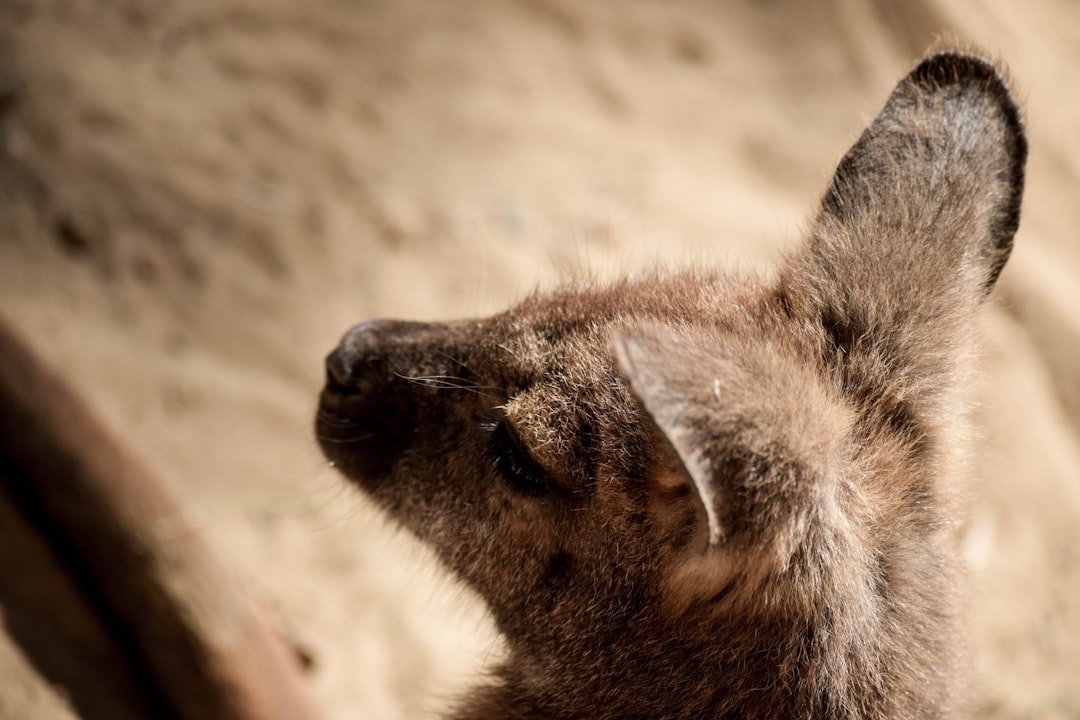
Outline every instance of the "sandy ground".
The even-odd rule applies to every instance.
[[[310,682],[332,718],[430,718],[500,653],[479,603],[344,485],[320,458],[309,429],[324,356],[350,324],[374,316],[436,319],[486,313],[572,272],[611,276],[659,261],[757,266],[797,239],[834,165],[907,67],[942,32],[981,45],[1007,61],[1026,105],[1032,150],[1022,226],[996,302],[987,313],[986,382],[977,389],[981,427],[967,555],[972,568],[971,618],[976,714],[986,718],[1080,718],[1080,304],[1080,4],[1063,0],[1017,3],[1001,0],[674,2],[275,0],[114,1],[6,0],[0,4],[0,315],[19,328],[157,468],[287,636],[314,660]],[[33,683],[29,667],[4,651],[1,696],[28,698],[42,717],[70,717]]]

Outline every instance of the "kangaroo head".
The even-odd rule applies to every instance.
[[[883,110],[841,161],[805,240],[770,277],[749,278],[704,271],[657,275],[603,287],[574,287],[532,298],[492,318],[436,324],[373,320],[351,329],[330,356],[316,425],[320,445],[341,471],[403,525],[433,546],[445,563],[484,596],[511,651],[493,686],[475,694],[460,717],[942,717],[952,709],[949,552],[944,536],[955,428],[962,420],[955,395],[972,341],[975,312],[1009,255],[1018,220],[1026,147],[1019,111],[996,68],[974,55],[946,51],[927,57],[896,87]]]

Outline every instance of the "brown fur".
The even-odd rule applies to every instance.
[[[330,358],[316,429],[326,455],[394,518],[434,547],[446,564],[484,596],[510,648],[509,660],[451,716],[457,718],[940,718],[961,715],[954,645],[954,570],[948,538],[961,412],[956,390],[964,380],[977,309],[1008,257],[1018,220],[1026,147],[1020,113],[995,66],[972,54],[942,51],[925,59],[897,86],[882,112],[840,163],[807,239],[770,278],[737,278],[721,272],[685,272],[536,296],[493,318],[442,324],[372,321],[351,330]]]

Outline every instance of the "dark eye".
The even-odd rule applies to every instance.
[[[483,425],[490,432],[489,453],[492,461],[502,476],[516,491],[532,495],[544,493],[550,490],[550,485],[542,468],[535,462],[514,431],[504,420]]]

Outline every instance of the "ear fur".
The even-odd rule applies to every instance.
[[[941,52],[926,58],[897,86],[880,114],[840,162],[805,247],[782,269],[776,291],[778,317],[785,328],[769,338],[699,328],[692,340],[668,330],[645,328],[614,338],[614,354],[631,390],[678,455],[705,510],[709,550],[730,547],[762,550],[773,563],[783,564],[809,531],[844,522],[836,498],[851,471],[859,431],[886,435],[918,452],[969,342],[975,307],[995,282],[1011,250],[1023,187],[1026,144],[1020,112],[998,70],[985,59],[959,52]],[[808,360],[807,347],[820,350],[821,367]]]
[[[694,490],[704,510],[709,548],[719,543],[722,534],[716,506],[717,499],[706,449],[710,442],[707,415],[714,410],[713,403],[707,395],[709,377],[704,373],[692,380],[687,373],[670,366],[669,361],[674,359],[681,364],[690,360],[691,356],[672,358],[671,347],[653,332],[651,336],[616,336],[614,343],[615,355],[621,371],[629,381],[633,392],[673,447],[692,481]],[[691,355],[696,355],[697,348],[690,347]]]
[[[811,229],[809,240],[782,269],[776,291],[780,306],[792,321],[820,335],[822,357],[834,368],[844,368],[850,393],[860,402],[881,407],[887,383],[897,425],[907,424],[911,409],[932,417],[945,391],[957,384],[956,375],[970,350],[976,310],[997,279],[1009,255],[1019,218],[1027,148],[1020,111],[1001,75],[991,62],[972,54],[948,50],[925,58],[898,84],[878,116],[840,162]]]
[[[845,240],[863,252],[884,240],[909,248],[908,263],[895,268],[899,272],[922,270],[916,255],[951,266],[953,273],[973,273],[985,291],[993,286],[1009,255],[1019,220],[1027,146],[1020,110],[1001,74],[992,63],[974,54],[946,50],[924,58],[894,90],[882,111],[840,162],[823,202],[814,242],[823,253]],[[890,252],[880,259],[895,263],[905,256]]]
[[[808,524],[800,514],[831,508],[831,502],[817,502],[812,499],[830,493],[845,452],[844,448],[850,423],[845,411],[828,398],[819,381],[808,370],[787,362],[766,343],[741,341],[734,336],[707,345],[720,351],[706,351],[705,346],[657,329],[649,328],[615,338],[615,356],[636,397],[678,454],[705,509],[709,548],[733,542],[751,548],[777,551],[779,560],[799,541],[789,533]]]

